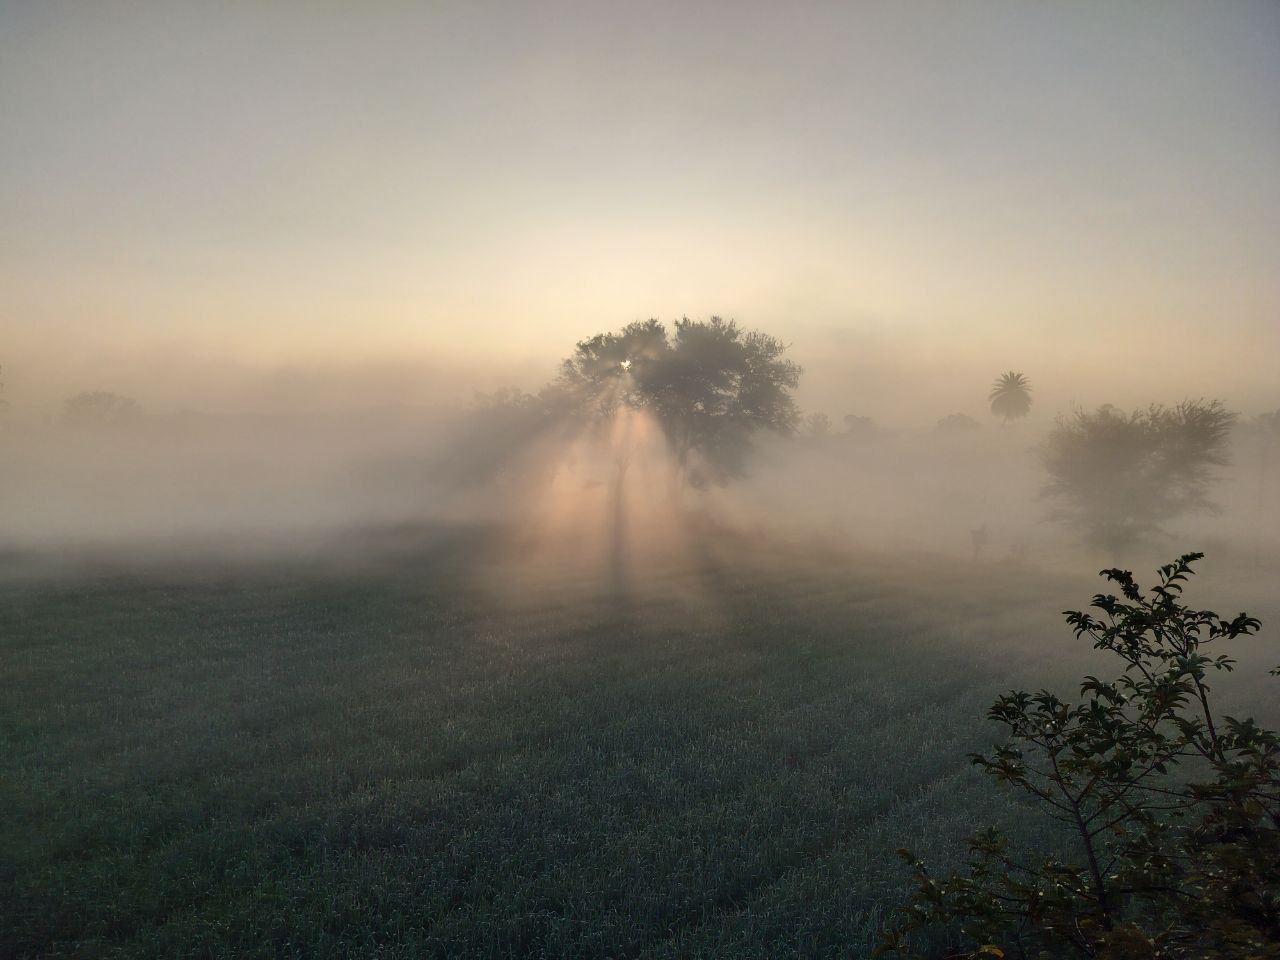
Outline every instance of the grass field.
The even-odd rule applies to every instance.
[[[544,571],[516,592],[494,592],[505,575],[485,532],[453,532],[399,540],[347,566],[310,559],[98,564],[56,570],[9,557],[0,588],[0,955],[20,957],[663,957],[868,956],[887,911],[904,896],[906,875],[892,851],[905,844],[941,863],[957,855],[959,839],[979,824],[1007,820],[1029,837],[1026,818],[963,760],[993,737],[982,716],[995,693],[1015,682],[1069,687],[1081,662],[1057,611],[1086,603],[1096,581],[923,559],[872,560],[719,532],[717,549],[648,579],[642,591],[601,590],[583,571]]]

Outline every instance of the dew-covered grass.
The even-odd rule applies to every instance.
[[[1057,611],[1087,599],[1077,580],[926,558],[875,560],[715,532],[723,547],[624,594],[573,571],[550,571],[508,594],[489,532],[453,533],[346,564],[315,560],[162,560],[53,569],[8,558],[0,599],[0,957],[866,957],[908,878],[893,850],[906,845],[940,863],[954,859],[975,826],[1003,820],[1034,838],[1026,816],[964,760],[994,735],[982,717],[994,694],[1014,683],[1051,684],[1080,671]]]

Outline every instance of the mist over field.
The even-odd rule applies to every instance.
[[[937,419],[894,427],[857,414],[835,414],[819,434],[803,426],[792,436],[766,433],[755,440],[740,478],[728,486],[689,490],[673,500],[665,485],[671,452],[660,429],[632,443],[644,473],[616,489],[614,458],[620,441],[591,434],[535,437],[519,409],[476,389],[453,403],[299,410],[295,404],[254,412],[139,412],[118,420],[80,422],[66,413],[25,421],[11,409],[1,440],[6,452],[0,470],[6,508],[0,518],[0,534],[11,548],[133,550],[176,545],[189,536],[246,553],[314,550],[316,541],[367,528],[459,523],[554,524],[528,536],[549,539],[612,535],[614,500],[635,500],[628,525],[677,524],[681,512],[705,513],[721,521],[790,537],[821,536],[856,551],[934,553],[941,556],[1049,565],[1108,558],[1081,551],[1080,532],[1053,521],[1043,457],[1054,414],[1036,409],[1032,416],[1006,425],[985,410],[984,383],[976,383],[966,410],[940,410]],[[1274,561],[1280,545],[1280,475],[1274,427],[1242,412],[1233,430],[1226,464],[1211,471],[1210,509],[1171,520],[1156,547],[1213,546],[1241,561]],[[1185,399],[1170,385],[1167,402]]]
[[[1280,699],[1275,694],[1280,592],[1280,6],[1268,0],[1137,2],[466,2],[333,4],[0,3],[0,946],[0,958],[703,958],[850,957],[1214,960],[1280,956]]]

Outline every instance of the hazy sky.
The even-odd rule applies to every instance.
[[[354,402],[445,399],[509,378],[534,387],[580,337],[639,318],[720,313],[785,337],[806,369],[805,405],[899,419],[981,411],[989,380],[1011,366],[1031,375],[1048,414],[1054,405],[1221,395],[1245,409],[1280,406],[1280,2],[612,3],[17,3],[0,0],[0,354],[11,412],[93,387],[128,391],[152,409],[225,403],[321,402],[333,382]]]

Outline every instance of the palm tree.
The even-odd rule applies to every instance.
[[[1005,422],[1028,415],[1031,405],[1031,391],[1028,378],[1019,373],[1010,371],[995,381],[989,399],[993,415],[1001,416]]]

